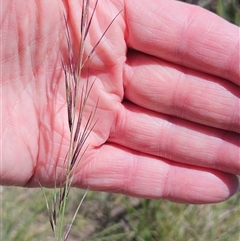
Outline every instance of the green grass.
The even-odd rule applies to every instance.
[[[89,192],[83,204],[75,222],[69,241],[77,240],[100,241],[113,241],[118,240],[141,241],[203,241],[207,240],[222,241],[235,241],[239,240],[240,234],[240,193],[226,201],[218,204],[204,205],[196,205],[178,204],[163,200],[153,200],[139,199],[116,194],[112,194],[97,192]],[[3,192],[3,201],[1,210],[3,229],[1,233],[3,241],[40,241],[44,240],[49,241],[54,239],[47,217],[47,212],[42,194],[39,189],[27,189],[15,187],[4,187]],[[65,217],[71,219],[80,199],[82,198],[83,191],[72,188],[70,197],[68,211]]]
[[[238,0],[233,0],[229,1],[223,0],[218,0],[216,10],[217,14],[221,16],[227,20],[237,25],[239,25],[240,23],[240,2],[239,4]]]

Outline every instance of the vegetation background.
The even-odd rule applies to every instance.
[[[122,195],[97,192],[89,192],[81,208],[68,241],[78,240],[99,241],[113,241],[117,240],[136,241],[201,241],[209,240],[214,241],[235,241],[240,240],[240,191],[236,195],[228,200],[219,204],[203,205],[197,205],[178,204],[172,203],[166,200],[150,200],[127,197]],[[0,187],[0,241],[50,241],[54,240],[52,231],[49,223],[43,194],[40,189],[30,189],[15,187]],[[186,0],[185,2],[196,4],[216,13],[236,25],[240,25],[240,4],[238,0]],[[71,189],[69,204],[67,214],[67,218],[71,219],[84,192],[77,189]]]

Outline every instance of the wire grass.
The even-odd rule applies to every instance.
[[[88,100],[94,84],[94,82],[90,83],[89,82],[88,76],[86,80],[82,78],[82,73],[87,62],[90,58],[106,33],[121,11],[114,17],[86,57],[84,55],[86,42],[88,41],[88,36],[98,3],[98,0],[96,0],[92,12],[89,11],[90,0],[82,0],[82,9],[80,17],[80,40],[77,53],[77,59],[74,58],[74,53],[72,44],[71,33],[68,23],[68,17],[63,14],[66,30],[67,54],[67,58],[61,58],[65,81],[67,113],[69,132],[69,147],[64,162],[64,167],[60,177],[60,185],[59,182],[59,177],[55,174],[55,186],[52,192],[50,201],[40,183],[39,184],[43,192],[48,213],[48,218],[56,241],[67,241],[74,222],[88,190],[86,190],[74,212],[69,223],[66,222],[65,217],[69,200],[69,196],[76,169],[83,158],[88,146],[85,144],[88,138],[95,126],[97,122],[94,117],[98,106],[98,101],[87,117],[85,109],[88,103]],[[86,121],[84,124],[84,117]]]

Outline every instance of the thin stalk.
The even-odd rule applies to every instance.
[[[121,12],[121,11],[115,16],[85,59],[84,56],[85,45],[96,9],[97,8],[98,0],[96,0],[91,15],[89,15],[89,6],[90,0],[82,0],[82,6],[80,30],[81,35],[80,40],[77,60],[74,60],[71,35],[66,16],[64,14],[63,16],[66,28],[66,34],[68,57],[67,61],[61,59],[64,76],[65,84],[68,123],[70,135],[69,147],[64,162],[66,169],[64,174],[64,183],[60,183],[59,193],[57,195],[57,177],[55,171],[55,186],[51,206],[48,203],[45,193],[44,194],[49,217],[49,221],[53,232],[57,241],[66,241],[69,236],[72,226],[82,203],[87,194],[87,190],[80,202],[73,217],[69,227],[63,236],[64,225],[64,221],[67,205],[67,201],[69,193],[75,173],[79,164],[88,148],[88,146],[84,147],[84,145],[95,126],[97,122],[94,119],[98,105],[98,100],[95,107],[93,108],[88,117],[85,124],[83,121],[86,106],[95,81],[89,84],[89,75],[86,82],[80,91],[80,86],[82,79],[82,70],[86,63],[90,58],[112,24]]]
[[[75,212],[71,222],[67,231],[64,238],[64,241],[66,241],[69,235],[73,224],[75,220],[81,206],[87,194],[90,189],[89,186],[88,188],[84,194]]]
[[[68,108],[68,120],[70,132],[70,144],[68,153],[67,158],[67,171],[66,175],[65,186],[63,190],[63,196],[60,200],[60,224],[58,237],[59,241],[62,237],[64,223],[64,219],[66,208],[67,198],[71,184],[70,173],[75,163],[80,152],[82,147],[86,140],[79,137],[80,129],[82,121],[84,111],[89,94],[91,90],[92,86],[89,91],[87,90],[88,86],[88,82],[87,80],[86,88],[85,92],[86,94],[83,99],[83,91],[81,96],[80,105],[79,115],[77,115],[77,99],[79,91],[79,83],[81,79],[81,75],[82,69],[85,66],[82,64],[86,38],[88,34],[92,19],[97,5],[97,0],[94,9],[89,22],[88,23],[89,5],[89,0],[85,1],[83,0],[82,14],[81,29],[81,37],[79,49],[79,56],[76,67],[73,61],[73,56],[71,47],[71,43],[70,32],[67,24],[66,25],[67,32],[68,48],[70,55],[69,61],[70,63],[70,81],[67,79],[66,68],[64,68],[66,87],[66,96]],[[85,125],[84,131],[88,129],[88,125]],[[95,117],[90,115],[90,119],[91,118]],[[66,24],[66,18],[64,18]],[[72,93],[74,93],[73,98]],[[73,131],[74,127],[76,129]],[[73,86],[70,85],[73,83]]]

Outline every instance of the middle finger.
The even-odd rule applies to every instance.
[[[154,57],[138,53],[133,51],[129,53],[124,72],[124,78],[125,98],[142,107],[158,112],[182,118],[183,119],[213,127],[232,131],[240,133],[240,96],[239,87],[226,80],[198,72],[160,60]]]

